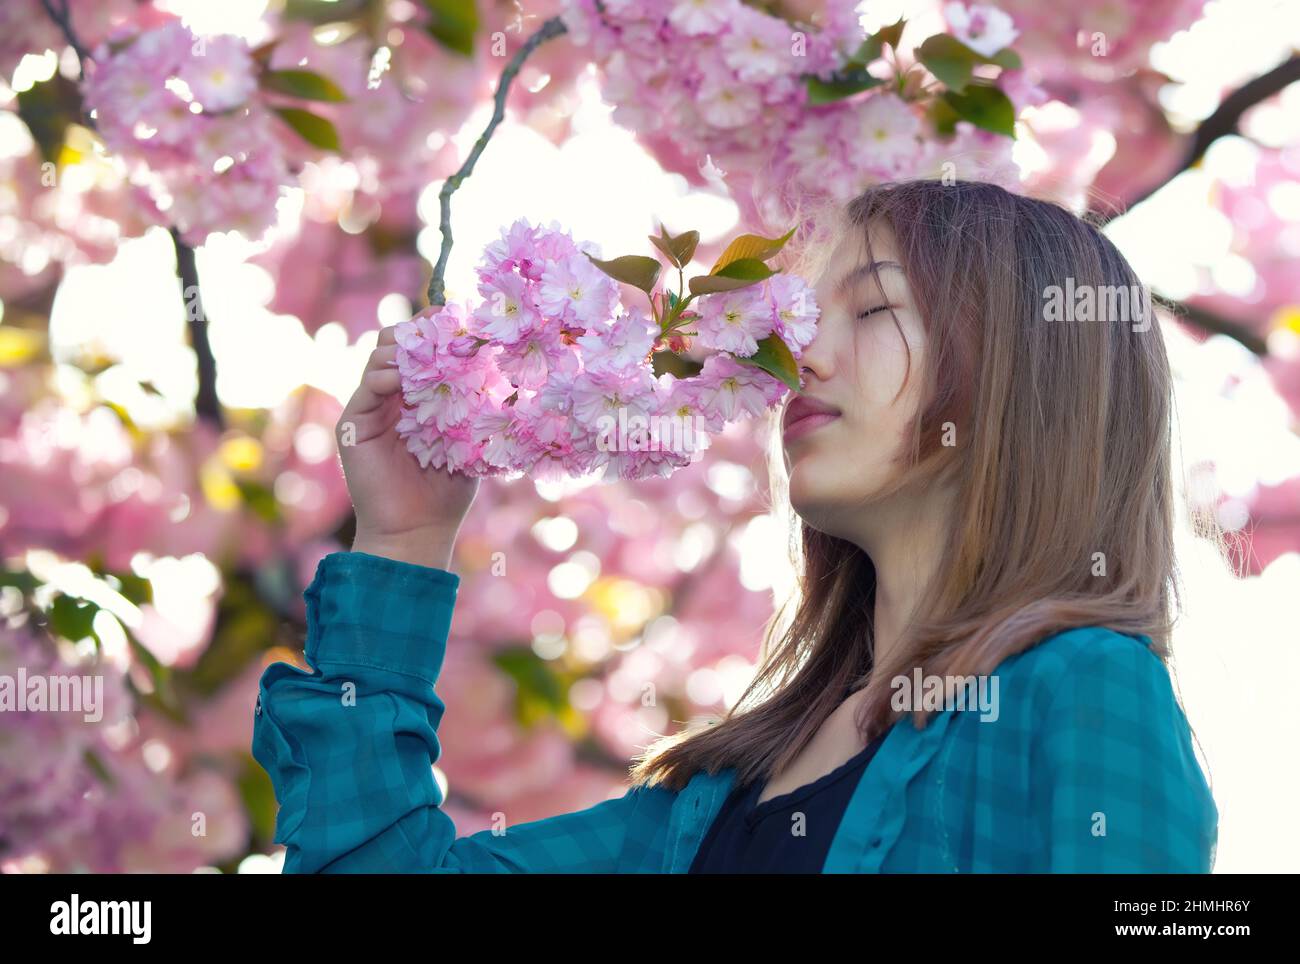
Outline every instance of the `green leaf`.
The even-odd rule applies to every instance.
[[[1019,69],[1022,67],[1022,61],[1018,54],[1011,48],[1005,48],[994,55],[988,60],[1004,69],[1012,70]]]
[[[101,783],[110,788],[116,786],[116,779],[97,753],[93,749],[87,748],[83,754],[83,761],[87,767]]]
[[[144,692],[137,688],[128,675],[128,682],[140,700],[161,714],[182,725],[187,724],[188,716],[183,707],[174,682],[174,673],[171,667],[163,665],[132,631],[126,628],[125,633],[134,659],[143,667],[152,684],[152,692]]]
[[[263,840],[270,841],[274,834],[277,806],[273,785],[267,772],[250,754],[241,754],[237,784],[241,798],[255,833]]]
[[[659,236],[650,236],[650,240],[658,249],[664,253],[674,267],[683,268],[690,262],[700,238],[699,232],[694,230],[675,236],[669,235],[661,223]]]
[[[797,362],[789,348],[778,335],[774,334],[758,342],[758,351],[750,357],[732,356],[736,361],[758,367],[779,379],[793,391],[798,392],[800,388]]]
[[[950,135],[955,133],[956,124],[961,118],[953,107],[940,97],[932,100],[927,110],[930,121],[937,133],[943,135]]]
[[[82,101],[77,84],[57,73],[49,79],[36,83],[17,95],[18,114],[26,124],[39,148],[43,159],[48,162],[58,162],[68,126],[81,121]]]
[[[813,106],[830,103],[846,98],[860,92],[882,85],[884,81],[870,75],[863,69],[859,68],[838,72],[827,80],[811,75],[806,76],[805,81],[808,103]]]
[[[670,351],[665,350],[653,353],[651,360],[654,375],[657,377],[665,373],[670,373],[679,378],[688,378],[698,374],[702,369],[702,364],[698,362]]]
[[[616,280],[633,286],[649,294],[653,291],[662,267],[658,259],[646,256],[628,255],[609,260],[603,260],[587,255],[589,259],[607,275]]]
[[[54,600],[48,612],[49,625],[53,632],[67,640],[75,642],[88,637],[98,639],[93,629],[93,621],[100,607],[89,601],[66,595],[59,595]]]
[[[748,257],[733,261],[715,273],[710,277],[757,281],[764,280],[777,272],[757,258]]]
[[[906,24],[906,19],[901,18],[893,24],[879,29],[873,36],[881,43],[890,45],[892,47],[897,48]]]
[[[250,57],[259,64],[262,69],[267,69],[271,57],[279,43],[279,39],[275,39],[264,43],[249,51]]]
[[[973,67],[985,59],[952,35],[938,34],[927,38],[916,52],[917,58],[932,74],[953,91],[962,91],[971,80]]]
[[[306,110],[296,108],[276,107],[275,111],[297,134],[310,144],[323,149],[338,151],[340,144],[337,131],[332,123],[325,118]]]
[[[278,503],[272,490],[261,482],[245,479],[236,479],[235,484],[243,500],[249,507],[255,515],[264,521],[272,523],[279,521],[280,515]]]
[[[719,274],[725,267],[738,260],[747,259],[763,261],[779,252],[794,233],[796,228],[792,228],[780,238],[771,239],[755,234],[745,234],[738,237],[731,242],[719,257],[710,271],[710,274]]]
[[[124,597],[134,604],[139,605],[152,602],[152,585],[150,580],[130,572],[111,572],[105,574],[108,582]]]
[[[896,23],[883,27],[870,36],[863,42],[855,53],[850,63],[865,65],[877,59],[882,55],[884,46],[888,45],[897,49],[902,34],[906,25],[905,19],[900,18]]]
[[[281,0],[283,5],[279,16],[284,20],[302,21],[314,24],[340,24],[359,21],[368,14],[367,8],[373,4],[373,0]]]
[[[688,285],[693,296],[737,290],[759,282],[777,273],[761,261],[751,258],[742,258],[727,265],[715,274],[690,278]]]
[[[575,679],[574,674],[558,671],[552,662],[539,658],[530,647],[513,647],[493,653],[492,662],[515,683],[516,718],[521,725],[527,728],[563,715],[569,708],[568,693]]]
[[[248,577],[231,574],[227,579],[224,593],[218,606],[216,625],[209,643],[196,664],[185,676],[186,690],[210,697],[237,676],[266,649],[276,644],[279,618],[264,601]]]
[[[26,570],[0,570],[0,587],[7,586],[12,586],[19,589],[25,598],[30,596],[41,583],[36,577]]]
[[[429,13],[430,21],[426,29],[433,38],[448,49],[466,56],[472,56],[475,35],[479,25],[478,14],[474,0],[422,0]]]
[[[311,71],[303,70],[277,70],[264,72],[261,76],[260,84],[264,89],[301,99],[332,102],[342,102],[348,99],[344,92],[329,78]]]
[[[964,93],[945,92],[943,98],[959,117],[983,129],[1014,138],[1015,110],[1011,102],[1003,92],[993,86],[973,85]]]
[[[973,78],[973,68],[978,64],[992,64],[1005,70],[1018,69],[1023,65],[1019,56],[1012,48],[1005,48],[992,56],[984,56],[953,36],[946,34],[937,34],[926,39],[916,51],[917,57],[924,66],[951,90],[961,93]]]

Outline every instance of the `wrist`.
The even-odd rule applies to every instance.
[[[422,566],[450,571],[455,535],[440,529],[425,529],[399,533],[373,533],[358,529],[350,550]]]

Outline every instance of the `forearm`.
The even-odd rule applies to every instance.
[[[435,869],[456,837],[451,820],[437,809],[442,801],[430,769],[440,754],[436,733],[444,708],[433,687],[442,663],[459,579],[453,573],[355,554],[333,553],[322,560],[306,595],[308,621],[305,654],[311,674],[285,663],[274,663],[263,672],[255,718],[253,754],[271,777],[280,806],[274,840],[287,846],[286,872],[317,872],[342,859],[355,870]],[[388,830],[413,815],[424,831],[416,850]]]

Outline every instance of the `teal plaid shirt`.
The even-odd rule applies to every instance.
[[[437,732],[445,707],[435,691],[460,580],[453,573],[358,553],[332,553],[322,560],[305,594],[308,622],[305,652],[312,674],[284,662],[269,665],[261,679],[251,751],[272,778],[279,807],[274,840],[286,846],[285,872],[685,872],[733,784],[734,770],[698,774],[678,793],[662,787],[640,787],[581,811],[459,837],[431,770],[441,751]],[[834,838],[823,872],[1209,872],[1217,837],[1217,812],[1166,669],[1144,640],[1096,626],[1060,632],[998,666],[998,718],[983,721],[978,710],[947,709],[919,731],[906,718],[894,726],[860,779]]]

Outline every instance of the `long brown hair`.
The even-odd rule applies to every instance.
[[[632,772],[633,783],[680,789],[696,771],[736,767],[740,784],[778,773],[795,758],[851,689],[866,686],[856,720],[864,743],[905,714],[892,708],[890,679],[914,672],[948,677],[990,674],[1001,662],[1063,629],[1094,625],[1151,638],[1155,654],[1166,661],[1178,595],[1174,548],[1175,505],[1171,469],[1171,377],[1164,341],[1145,289],[1116,247],[1091,224],[1052,202],[1017,195],[989,183],[922,180],[873,186],[843,207],[836,230],[860,232],[870,256],[870,226],[885,222],[896,237],[899,257],[929,337],[923,373],[926,400],[912,426],[906,484],[952,483],[956,498],[940,564],[907,631],[880,666],[873,665],[873,627],[876,575],[872,560],[859,546],[795,522],[798,577],[794,617],[778,636],[788,600],[767,628],[758,673],[739,701],[722,719],[663,738],[649,747]],[[1055,285],[1058,291],[1142,292],[1124,320],[1045,321],[1045,299]],[[927,714],[918,708],[912,722],[923,728]]]

